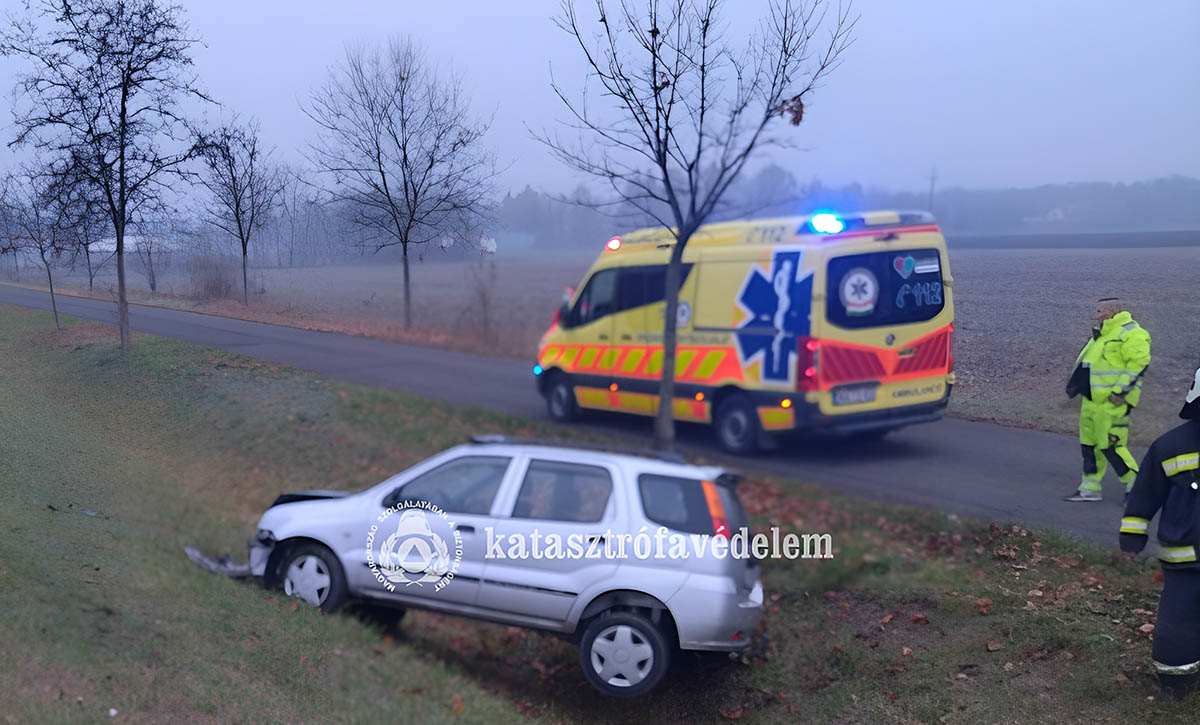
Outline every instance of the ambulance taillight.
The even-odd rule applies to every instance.
[[[819,339],[801,335],[798,339],[797,375],[797,391],[802,392],[816,391],[818,387],[818,356],[820,343]]]

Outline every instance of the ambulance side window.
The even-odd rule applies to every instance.
[[[620,268],[620,275],[618,301],[616,311],[621,311],[662,302],[666,299],[666,265],[648,265]],[[681,280],[686,281],[693,266],[692,262],[682,265]]]
[[[595,273],[589,280],[580,296],[572,313],[572,319],[573,325],[585,325],[613,313],[616,295],[617,269],[607,269]]]

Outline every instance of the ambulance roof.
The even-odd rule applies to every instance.
[[[922,211],[869,211],[850,214],[816,213],[806,216],[779,217],[719,222],[702,225],[689,240],[688,247],[757,244],[816,244],[844,238],[894,233],[935,232],[939,230],[932,214]],[[661,227],[639,230],[610,239],[605,253],[642,252],[670,246],[675,243],[674,231]]]

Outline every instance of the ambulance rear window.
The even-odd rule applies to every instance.
[[[938,249],[915,249],[841,256],[830,259],[827,268],[826,315],[829,322],[839,327],[853,329],[921,322],[932,319],[945,308],[940,253]]]

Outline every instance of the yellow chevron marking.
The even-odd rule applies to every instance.
[[[649,375],[657,375],[661,372],[662,366],[662,361],[663,353],[661,349],[656,349],[651,355],[646,365],[645,372]]]
[[[636,372],[638,366],[645,355],[645,349],[636,348],[629,351],[621,367],[621,372],[630,373]]]
[[[690,366],[697,354],[696,350],[689,349],[677,352],[676,365],[676,377],[682,377]]]
[[[726,353],[724,350],[714,350],[708,352],[700,364],[695,377],[702,380],[706,380],[712,376],[722,361]]]
[[[604,353],[598,367],[602,370],[610,370],[615,366],[619,352],[614,348],[608,348]]]

